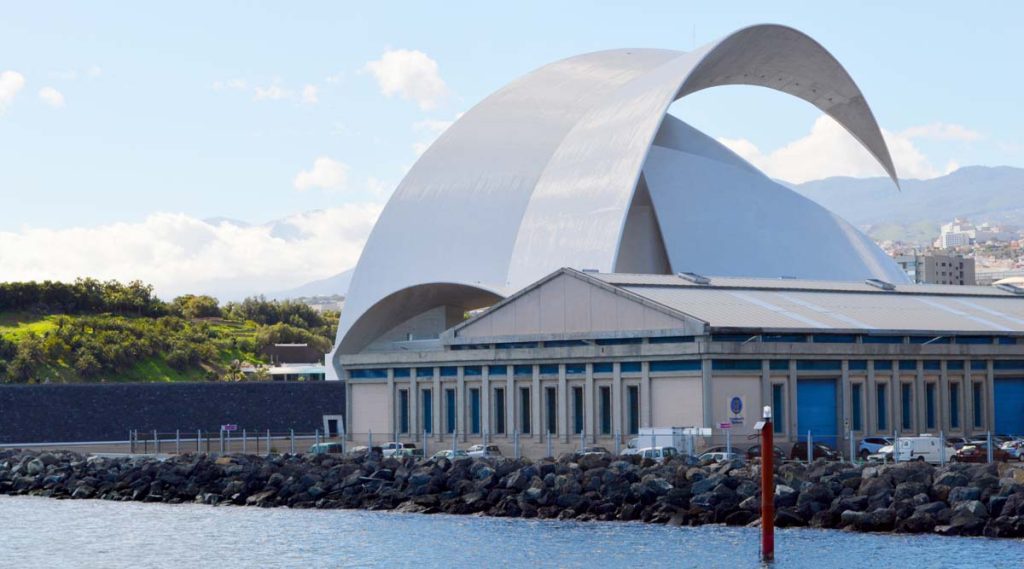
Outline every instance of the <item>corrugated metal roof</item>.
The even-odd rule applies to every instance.
[[[908,285],[888,293],[869,285],[857,288],[856,283],[830,283],[826,282],[752,279],[711,279],[711,285],[697,285],[678,277],[644,275],[639,279],[632,279],[633,275],[590,275],[720,328],[751,328],[762,329],[900,331],[990,333],[1024,333],[1024,296],[986,287],[933,287],[929,285]],[[968,293],[956,294],[949,288]],[[816,288],[807,287],[812,282]]]

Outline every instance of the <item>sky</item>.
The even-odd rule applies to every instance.
[[[140,279],[154,284],[161,297],[199,291],[227,298],[285,289],[351,268],[387,198],[424,149],[457,117],[506,83],[549,62],[585,52],[622,47],[648,47],[689,50],[755,23],[785,23],[809,34],[836,56],[861,88],[884,131],[901,178],[931,178],[970,164],[1024,166],[1023,74],[1016,71],[1024,46],[1024,3],[902,2],[813,3],[803,2],[676,2],[344,3],[179,2],[159,5],[121,2],[8,4],[0,27],[0,280],[97,278]],[[795,183],[837,175],[878,176],[884,173],[842,129],[804,101],[756,87],[718,87],[678,100],[670,112],[718,139],[773,177]]]

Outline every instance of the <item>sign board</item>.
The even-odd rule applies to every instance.
[[[731,429],[732,423],[730,422],[721,422],[723,423],[719,423],[719,429],[728,430],[726,429]]]
[[[730,423],[734,425],[744,425],[744,412],[745,404],[743,396],[731,396],[728,401],[728,410]]]
[[[237,431],[238,429],[238,425],[236,424],[225,424],[221,426],[221,430],[224,431]]]

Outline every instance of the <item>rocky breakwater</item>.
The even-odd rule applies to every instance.
[[[631,520],[676,525],[726,524],[757,525],[759,517],[759,466],[737,462],[697,465],[682,458],[658,465],[632,457],[613,458],[598,456],[537,461],[506,459],[424,460],[320,455],[234,456],[183,455],[162,461],[152,458],[89,458],[66,452],[45,453],[0,451],[0,494],[172,503],[305,508],[340,508],[583,520]],[[820,461],[809,465],[788,462],[776,468],[775,521],[779,527],[806,526],[864,531],[1024,537],[1024,468],[1005,465],[951,465],[940,468],[921,463],[861,467]]]

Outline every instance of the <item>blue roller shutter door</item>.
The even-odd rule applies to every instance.
[[[806,441],[808,431],[812,432],[813,442],[821,442],[835,448],[837,431],[837,410],[836,383],[835,379],[798,379],[797,408],[798,436],[800,441]]]

